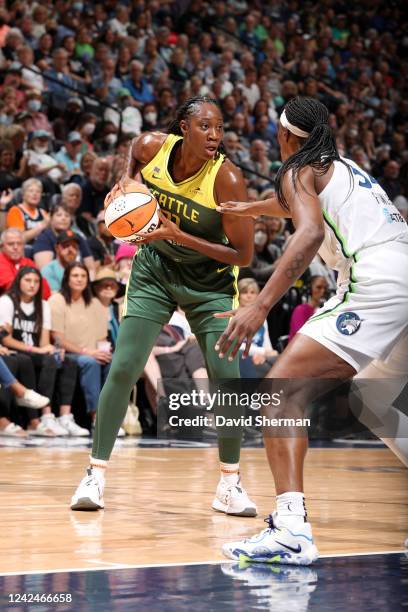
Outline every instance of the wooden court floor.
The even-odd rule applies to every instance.
[[[265,526],[262,520],[273,508],[274,489],[263,449],[243,449],[241,465],[244,485],[258,505],[259,516],[254,518],[229,517],[213,512],[210,508],[218,477],[217,452],[215,448],[193,449],[134,448],[115,451],[109,468],[105,499],[106,509],[97,513],[71,512],[68,504],[74,489],[82,476],[88,453],[85,449],[30,449],[0,448],[0,573],[75,569],[99,569],[151,564],[206,562],[221,560],[220,547],[223,542],[252,534]],[[307,505],[317,545],[322,555],[401,550],[408,535],[408,472],[387,449],[347,449],[313,449],[309,451],[306,466]]]

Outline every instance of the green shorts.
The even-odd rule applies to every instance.
[[[228,319],[217,319],[213,317],[214,313],[227,311],[238,307],[238,296],[237,281],[238,267],[228,266],[210,259],[199,264],[176,263],[163,256],[151,245],[143,245],[134,258],[131,272],[126,291],[123,315],[144,318],[165,325],[178,305],[184,310],[194,334],[223,331],[228,323]]]

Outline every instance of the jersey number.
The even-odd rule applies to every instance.
[[[359,181],[359,186],[366,188],[371,189],[373,185],[378,183],[375,178],[368,174],[352,166],[352,170],[353,174],[362,177]]]

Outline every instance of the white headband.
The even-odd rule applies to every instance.
[[[289,122],[286,116],[285,110],[284,109],[280,116],[280,121],[281,125],[290,131],[290,132],[299,137],[303,138],[307,138],[309,135],[309,133],[297,127]]]

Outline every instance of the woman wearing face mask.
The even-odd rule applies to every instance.
[[[40,270],[51,261],[55,258],[56,254],[55,248],[57,239],[59,232],[71,230],[72,216],[63,204],[58,204],[50,211],[50,227],[46,229],[38,236],[33,245],[33,251],[34,261]],[[81,258],[93,276],[95,264],[90,249],[86,240],[78,236],[79,253]]]
[[[275,265],[273,256],[271,254],[268,249],[268,227],[264,220],[259,219],[255,221],[254,234],[254,253],[252,262],[250,268],[242,268],[240,274],[242,278],[250,276],[254,278],[262,288],[263,287],[271,275]]]
[[[157,110],[156,105],[152,103],[147,103],[143,108],[143,126],[142,131],[146,131],[153,130],[157,129],[158,121],[158,114]]]
[[[27,108],[31,115],[32,119],[31,119],[34,132],[35,131],[44,130],[52,136],[53,132],[53,129],[46,115],[41,111],[42,105],[42,97],[40,91],[33,90],[33,91],[27,94]]]
[[[93,135],[95,131],[97,121],[96,116],[91,113],[84,113],[81,118],[80,122],[78,124],[77,130],[81,135],[82,142],[81,155],[89,151],[93,151],[94,147],[93,142]]]
[[[110,155],[114,154],[116,150],[116,146],[118,138],[115,125],[110,122],[105,122],[102,128],[102,132],[97,140],[95,140],[95,151],[98,153],[102,153],[102,155]]]

